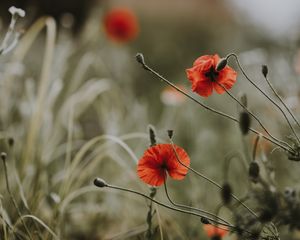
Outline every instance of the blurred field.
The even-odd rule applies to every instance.
[[[26,11],[26,17],[18,20],[17,30],[25,29],[17,45],[10,53],[0,56],[0,151],[7,154],[8,177],[11,193],[7,191],[4,166],[0,168],[0,239],[29,239],[24,224],[29,228],[33,239],[145,239],[148,202],[140,197],[109,189],[100,190],[93,185],[94,177],[101,177],[109,183],[137,190],[149,195],[149,187],[140,180],[136,173],[136,164],[149,144],[148,125],[154,126],[159,142],[168,142],[167,130],[174,130],[173,141],[189,153],[192,167],[221,184],[224,180],[224,159],[232,153],[239,153],[242,158],[232,160],[228,174],[228,179],[236,196],[242,197],[246,194],[249,183],[247,170],[243,164],[253,149],[254,133],[243,137],[237,124],[205,110],[188,99],[174,93],[162,82],[142,68],[135,60],[135,53],[142,52],[147,63],[172,82],[179,85],[205,104],[238,118],[241,108],[226,94],[202,98],[191,92],[185,71],[201,55],[218,53],[221,57],[235,51],[249,76],[263,89],[272,94],[261,74],[261,64],[267,64],[269,68],[269,78],[289,107],[299,118],[299,34],[295,31],[294,36],[275,39],[261,29],[242,18],[243,13],[230,1],[204,0],[125,1],[97,1],[87,8],[81,8],[79,28],[76,24],[76,15],[65,14],[65,7],[53,14],[55,18],[43,14],[53,12],[50,6],[40,11],[35,1],[22,5]],[[230,65],[238,71],[238,80],[231,92],[236,96],[246,92],[249,108],[257,114],[274,135],[290,142],[291,133],[285,120],[277,109],[245,80],[234,61],[229,61]],[[178,202],[199,207],[214,213],[220,203],[219,190],[206,181],[189,173],[183,181],[168,181],[170,195]],[[155,205],[157,213],[152,221],[160,228],[153,239],[208,239],[204,232],[199,218],[174,212]],[[274,169],[276,187],[279,192],[290,186],[299,192],[299,162],[287,161],[287,155],[264,140],[260,141],[257,159],[268,161]],[[117,43],[110,40],[105,33],[102,20],[108,10],[120,6],[127,7],[136,14],[140,30],[137,38],[130,42]],[[6,8],[12,4],[4,2],[0,4],[1,13],[0,30],[2,39],[7,31],[10,16]],[[296,232],[281,228],[281,239],[300,239]],[[167,203],[163,188],[159,188],[156,198]],[[230,211],[224,208],[219,214],[225,218],[232,219]],[[234,233],[223,239],[238,239]],[[261,130],[257,123],[252,120],[252,127]],[[256,210],[255,202],[249,202],[249,206]],[[18,209],[13,204],[11,194],[16,201]]]

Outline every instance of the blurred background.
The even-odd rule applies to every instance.
[[[16,31],[24,32],[16,49],[0,57],[0,86],[3,90],[1,105],[1,151],[7,151],[14,160],[8,167],[17,173],[18,177],[10,177],[12,188],[22,209],[40,218],[63,239],[140,239],[131,233],[137,231],[142,237],[148,207],[143,199],[114,191],[99,191],[91,185],[93,178],[99,176],[114,184],[129,187],[148,193],[148,187],[139,180],[135,173],[136,163],[149,145],[147,129],[149,124],[154,126],[160,141],[167,142],[167,129],[174,129],[174,142],[185,149],[191,157],[193,167],[219,182],[224,181],[224,160],[229,153],[238,152],[245,156],[251,152],[255,136],[242,136],[236,124],[203,109],[174,91],[143,69],[135,60],[135,53],[142,52],[147,63],[172,82],[190,92],[190,85],[184,70],[191,67],[195,59],[202,55],[218,53],[222,57],[232,52],[236,53],[249,76],[263,89],[270,93],[261,73],[261,65],[268,65],[270,79],[289,107],[299,116],[300,32],[300,2],[296,0],[272,0],[244,2],[237,0],[169,0],[151,1],[129,0],[96,0],[82,1],[60,0],[0,0],[0,31],[2,40],[7,30],[11,16],[7,9],[13,5],[26,10],[26,17],[18,20]],[[283,117],[238,71],[238,80],[231,92],[236,96],[246,92],[250,109],[256,113],[273,134],[288,141],[291,134]],[[213,212],[220,202],[218,189],[191,174],[183,182],[170,182],[170,192],[176,201],[196,205]],[[159,213],[164,239],[207,239],[197,218],[160,209]],[[275,170],[278,189],[299,183],[299,164],[287,161],[284,153],[274,150],[274,146],[261,140],[259,153],[261,158],[269,158]],[[112,39],[105,21],[108,13],[117,8],[128,9],[134,15],[137,27],[131,39],[119,41]],[[57,25],[53,58],[47,78],[46,90],[40,98],[41,74],[44,65],[47,35],[45,30],[37,31],[36,21],[45,15],[54,17]],[[208,98],[195,97],[206,104],[236,117],[241,110],[229,96],[215,94]],[[229,179],[237,196],[244,196],[247,176],[241,160],[233,163],[230,168]],[[7,221],[14,223],[19,217],[7,197],[1,197]],[[165,200],[163,190],[159,191],[157,198]],[[13,151],[7,141],[12,137],[14,141]],[[230,214],[225,210],[220,214],[230,219]],[[4,196],[5,184],[4,179],[0,181]],[[87,150],[83,150],[87,143],[94,140]],[[24,51],[26,44],[32,40],[32,45]],[[289,234],[286,239],[298,239],[293,232],[293,238]],[[230,66],[237,69],[235,62],[230,60]],[[258,125],[253,121],[253,127],[259,129]],[[236,239],[233,234],[226,239]]]

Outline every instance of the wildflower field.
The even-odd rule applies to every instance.
[[[300,44],[300,4],[295,0],[282,0],[251,1],[244,4],[237,0],[165,0],[159,1],[121,0],[92,0],[88,1],[52,0],[1,0],[0,7],[0,240],[70,239],[79,240],[120,240],[124,239],[149,240],[300,240]]]

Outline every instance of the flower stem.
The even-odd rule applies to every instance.
[[[180,164],[188,169],[194,173],[198,176],[206,180],[217,187],[221,190],[224,188],[219,184],[213,180],[207,177],[201,173],[188,166],[181,161],[177,153],[173,142],[171,138],[170,141],[170,142],[172,146],[174,152],[177,160]],[[258,218],[257,214],[241,201],[238,197],[231,193],[231,197],[233,198],[238,202],[254,216],[257,218]]]
[[[249,82],[258,90],[273,104],[280,110],[287,122],[290,128],[297,140],[300,145],[300,140],[289,120],[287,116],[281,107],[270,97],[253,81],[248,76],[243,68],[240,63],[239,60],[238,56],[234,53],[231,53],[226,56],[226,59],[228,59],[232,56],[234,57],[242,73]],[[272,90],[273,92],[287,110],[299,127],[300,127],[300,125],[299,123],[293,114],[286,105],[273,87],[267,77],[265,77],[265,79]]]
[[[196,99],[195,98],[179,88],[171,82],[162,76],[147,65],[146,66],[145,62],[137,61],[142,65],[144,69],[150,72],[156,76],[167,84],[175,89],[205,109],[210,111],[225,118],[233,121],[237,123],[239,123],[239,120],[227,114],[220,111],[214,109],[202,103]],[[288,152],[293,155],[295,154],[294,151],[287,147],[281,144],[269,137],[264,135],[256,130],[252,128],[249,128],[249,130],[257,134],[261,134],[262,137],[267,140],[271,142],[275,145]]]
[[[287,143],[273,136],[267,129],[256,115],[247,109],[248,108],[244,105],[232,94],[221,84],[217,82],[216,83],[221,87],[222,87],[225,92],[235,101],[249,114],[255,119],[267,134],[274,140],[281,144],[284,144],[292,150],[294,149]]]
[[[202,214],[204,214],[209,215],[209,216],[214,218],[218,224],[223,224],[223,223],[227,224],[231,224],[229,222],[221,218],[216,215],[204,210],[190,206],[179,204],[175,203],[170,197],[169,193],[168,193],[166,181],[164,183],[164,187],[166,195],[171,204],[175,206],[175,207],[182,208],[198,212]],[[205,218],[207,218],[206,215]],[[221,222],[218,222],[219,221]]]

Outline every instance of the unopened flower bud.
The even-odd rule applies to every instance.
[[[256,161],[252,161],[249,166],[249,176],[252,180],[256,181],[259,176],[259,170],[260,172],[259,166]]]
[[[222,239],[221,236],[217,235],[213,235],[211,238],[211,240],[221,240]]]
[[[217,64],[216,67],[216,71],[222,71],[220,70],[224,69],[227,64],[228,63],[227,58],[221,58]]]
[[[222,187],[221,193],[221,197],[223,201],[224,204],[227,205],[230,203],[232,198],[231,199],[232,190],[231,185],[230,187],[229,183],[224,183]]]
[[[5,152],[1,152],[1,159],[4,161],[6,161],[7,157],[7,154]]]
[[[101,178],[97,178],[95,179],[94,180],[94,185],[100,188],[102,188],[108,186],[106,182],[102,179]]]
[[[156,136],[155,131],[153,126],[149,125],[149,134],[150,142],[150,146],[155,146],[157,142],[156,141]]]
[[[248,105],[247,95],[244,93],[240,93],[240,97],[238,98],[240,98],[240,102],[241,102],[243,106],[247,107]]]
[[[136,57],[137,62],[138,62],[143,65],[145,65],[144,57],[142,53],[137,53],[135,57]]]
[[[14,145],[14,139],[10,137],[10,139],[9,137],[7,141],[9,146],[9,147],[13,147]]]
[[[262,65],[262,75],[263,73],[264,77],[267,77],[268,73],[268,69],[267,65]]]
[[[167,130],[168,136],[171,140],[172,139],[174,131],[172,130]]]
[[[205,217],[201,217],[201,222],[204,224],[210,224],[209,220]]]
[[[243,135],[246,135],[248,132],[250,127],[251,121],[251,119],[249,113],[247,111],[243,111],[240,113],[239,122],[239,126],[241,131]]]

